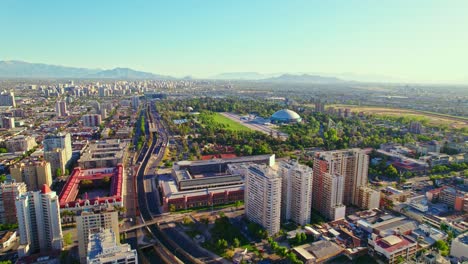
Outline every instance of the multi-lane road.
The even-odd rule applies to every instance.
[[[152,138],[152,141],[149,141],[149,145],[145,144],[138,159],[140,166],[136,176],[136,182],[138,197],[138,210],[141,216],[142,222],[147,222],[154,223],[153,219],[157,218],[164,222],[168,221],[172,221],[173,216],[163,216],[161,210],[159,195],[157,188],[153,188],[155,179],[155,171],[162,160],[169,140],[168,135],[159,115],[156,110],[154,103],[151,102],[145,109],[146,113],[146,123],[151,122],[156,131],[151,132],[147,130],[147,139]],[[162,259],[160,263],[221,263],[215,255],[201,248],[193,241],[189,238],[180,234],[175,228],[159,228],[158,224],[147,225],[148,230],[156,237],[156,252]]]

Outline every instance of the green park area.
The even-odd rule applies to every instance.
[[[199,119],[202,123],[203,125],[216,128],[220,128],[232,131],[244,131],[248,132],[252,131],[251,129],[222,115],[221,113],[211,112],[204,112],[200,114]]]

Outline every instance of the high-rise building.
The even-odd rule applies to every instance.
[[[18,230],[20,238],[20,245],[18,249],[18,255],[21,257],[40,251],[61,250],[63,237],[60,221],[60,214],[58,197],[55,192],[51,191],[48,185],[43,185],[40,191],[34,192],[28,192],[21,195],[16,199],[16,207],[18,223]]]
[[[83,115],[82,118],[83,125],[87,127],[98,127],[101,123],[101,115],[97,114],[85,114],[87,115]]]
[[[347,150],[342,150],[321,152],[316,155],[314,162],[313,196],[312,203],[313,208],[317,208],[320,207],[321,199],[321,190],[323,186],[322,179],[324,173],[336,174],[344,176],[344,198],[343,203],[346,205],[354,205],[359,206],[358,196],[359,194],[359,188],[362,186],[367,186],[368,180],[368,174],[369,158],[363,150],[359,149],[349,149]]]
[[[30,136],[26,136],[20,135],[12,138],[6,141],[5,144],[6,147],[9,152],[21,152],[28,151],[35,147],[37,144],[34,137]]]
[[[140,96],[136,95],[132,97],[132,102],[131,100],[132,108],[135,110],[137,110],[139,106],[139,97]]]
[[[276,171],[264,165],[252,164],[248,164],[245,173],[245,213],[248,219],[260,225],[265,228],[269,235],[273,235],[279,232],[280,228],[281,212],[281,192],[282,180]]]
[[[363,209],[368,209],[379,208],[380,206],[380,192],[371,188],[362,186],[359,190],[359,202],[358,206]]]
[[[99,232],[101,228],[108,229],[112,230],[115,234],[119,234],[118,217],[118,213],[115,211],[105,211],[96,213],[92,212],[83,211],[80,215],[76,217],[77,229],[79,245],[79,251],[80,261],[85,264],[87,254],[88,254],[87,250],[88,240],[89,235]],[[117,243],[119,243],[119,238],[117,238]]]
[[[311,212],[312,188],[312,180],[313,172],[311,168],[307,166],[299,164],[297,161],[283,161],[278,164],[278,172],[282,179],[282,204],[281,209],[282,219],[287,220],[291,220],[300,225],[305,225],[310,223]]]
[[[16,107],[15,96],[14,97],[14,92],[10,91],[7,91],[5,90],[0,93],[0,106],[9,106]]]
[[[336,220],[341,219],[345,217],[345,213],[346,207],[343,203],[344,183],[344,177],[340,175],[336,174],[324,173],[322,177],[323,183],[322,189],[320,190],[320,194],[322,198],[320,207],[316,209],[323,215],[327,218],[331,220]]]
[[[50,151],[44,152],[44,159],[50,162],[52,174],[54,178],[58,176],[58,171],[60,170],[64,176],[65,172],[67,163],[66,154],[66,149],[57,148],[52,151]]]
[[[26,183],[21,182],[17,182],[13,181],[7,181],[0,184],[0,224],[12,224],[17,223],[17,219],[15,207],[15,203],[16,197],[21,195],[27,191]]]
[[[420,134],[424,132],[424,128],[422,124],[421,123],[416,121],[413,121],[409,124],[408,129],[409,133]]]
[[[315,112],[317,112],[324,113],[325,111],[325,104],[319,101],[316,101],[315,104]]]
[[[56,112],[57,116],[66,116],[68,115],[67,106],[66,102],[64,101],[58,100],[56,103]]]
[[[55,151],[57,148],[66,150],[65,151],[65,167],[68,167],[70,165],[72,157],[72,146],[71,137],[69,133],[60,133],[56,134],[52,134],[46,135],[45,139],[43,140],[44,150],[44,154],[46,157],[46,152]]]
[[[96,233],[90,234],[88,238],[89,242],[87,246],[87,252],[88,252],[85,263],[90,264],[138,264],[137,251],[134,249],[132,250],[129,244],[119,244],[118,241],[118,233],[117,233],[111,229],[101,229]]]
[[[10,167],[10,173],[13,179],[17,182],[24,182],[27,186],[28,190],[35,191],[45,184],[49,187],[52,183],[52,179],[51,166],[49,162],[45,161],[38,161],[36,162],[18,163]]]
[[[4,116],[2,117],[1,118],[1,127],[5,129],[10,129],[15,128],[15,119],[12,117],[8,117]]]

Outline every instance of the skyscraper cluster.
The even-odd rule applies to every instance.
[[[265,165],[251,164],[242,165],[245,170],[239,170],[245,177],[245,212],[248,219],[263,226],[269,234],[276,234],[280,229],[280,221],[292,221],[303,226],[310,223],[312,209],[316,210],[328,219],[333,220],[344,218],[347,205],[352,205],[367,209],[378,207],[380,197],[379,192],[367,187],[369,158],[367,154],[361,149],[344,150],[321,152],[316,154],[313,168],[300,164],[296,161],[282,161],[270,167]]]

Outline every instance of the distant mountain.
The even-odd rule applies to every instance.
[[[100,79],[173,79],[173,77],[155,74],[147,72],[136,71],[129,68],[113,68],[115,69],[101,71],[96,73],[85,76],[84,75],[85,78]]]
[[[257,80],[269,78],[274,77],[280,75],[278,74],[264,74],[256,72],[231,72],[227,73],[222,73],[212,77],[213,79],[228,80]]]
[[[66,77],[74,78],[78,78],[78,77],[96,73],[100,71],[100,69],[92,69],[82,68],[68,67],[55,65],[51,65],[38,63],[31,63],[20,61],[0,61],[0,77],[5,78],[68,78]]]
[[[0,61],[0,78],[98,78],[121,79],[173,79],[172,77],[154,74],[152,73],[137,71],[127,68],[117,68],[109,70],[82,68],[71,67],[38,63],[31,63],[20,61],[13,61]]]
[[[307,83],[342,83],[347,82],[347,81],[334,77],[327,77],[316,75],[303,74],[299,75],[289,74],[283,74],[283,75],[276,77],[269,78],[260,80],[260,81],[269,82],[286,82]]]

